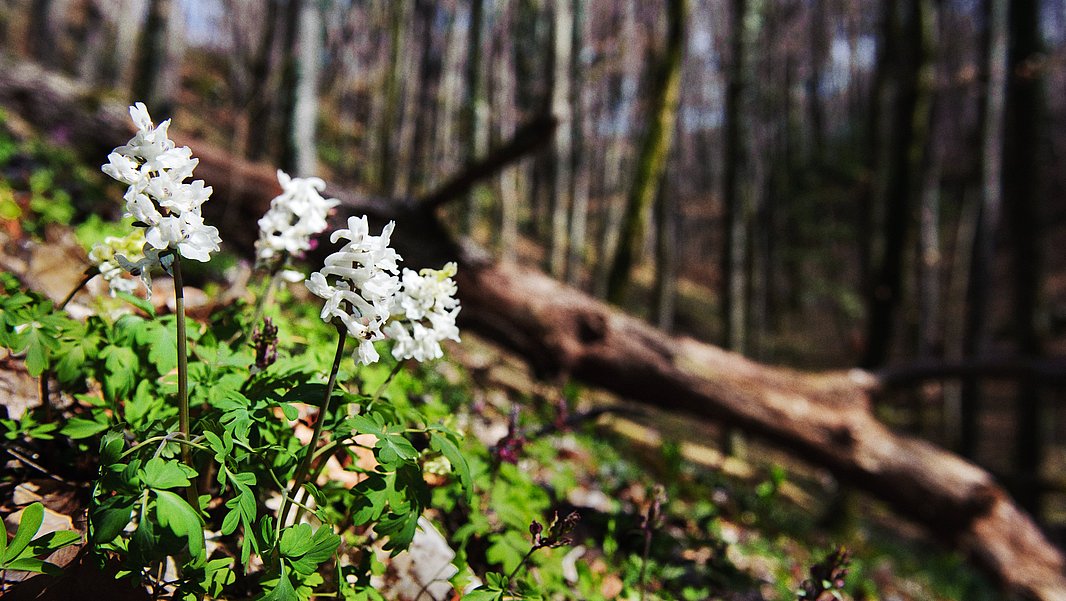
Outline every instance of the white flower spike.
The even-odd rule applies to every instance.
[[[125,195],[126,207],[125,216],[133,218],[137,226],[144,229],[144,244],[141,250],[142,258],[135,261],[122,254],[115,253],[115,261],[125,269],[144,278],[151,296],[149,270],[171,252],[190,259],[205,262],[219,249],[220,240],[217,228],[204,224],[200,206],[210,197],[212,189],[199,180],[186,183],[198,163],[188,147],[178,147],[168,138],[169,119],[155,127],[144,104],[139,102],[130,108],[130,116],[139,129],[126,145],[117,148],[109,155],[107,164],[102,167],[104,173],[129,186]]]
[[[284,267],[290,257],[297,257],[311,249],[311,238],[326,228],[329,211],[340,203],[335,199],[325,199],[320,194],[325,188],[325,182],[318,178],[292,178],[279,169],[277,175],[283,191],[271,201],[271,207],[259,221],[260,236],[256,243],[256,267],[273,270]]]
[[[348,241],[341,249],[327,257],[325,265],[320,271],[312,273],[306,285],[309,290],[326,301],[321,312],[321,318],[327,322],[338,320],[344,325],[348,333],[359,342],[355,359],[357,363],[368,364],[375,362],[380,358],[372,343],[385,338],[382,328],[389,318],[393,299],[400,287],[397,264],[401,259],[394,249],[389,247],[390,237],[395,224],[390,222],[379,236],[370,235],[366,217],[349,217],[348,229],[335,230],[331,236],[332,243],[344,238]]]

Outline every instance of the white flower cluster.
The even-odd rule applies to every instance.
[[[403,270],[402,282],[398,274],[398,263],[402,258],[389,245],[395,222],[387,224],[379,237],[369,234],[367,217],[349,217],[348,228],[334,231],[330,239],[335,243],[341,238],[349,240],[342,248],[328,257],[322,270],[312,273],[306,285],[309,290],[326,301],[320,316],[327,323],[337,319],[359,343],[355,356],[357,363],[370,364],[380,360],[373,343],[390,337],[396,341],[391,353],[398,359],[414,358],[421,361],[442,356],[440,342],[446,339],[459,340],[455,319],[460,306],[455,297],[456,287],[451,278],[455,273],[455,263],[448,264],[443,270],[425,270],[420,274],[408,269]]]
[[[108,157],[108,163],[102,167],[104,173],[129,186],[125,196],[125,215],[134,219],[136,225],[145,228],[143,258],[135,262],[122,255],[115,256],[122,267],[135,274],[141,274],[150,290],[149,269],[160,262],[160,256],[170,252],[176,252],[187,258],[205,262],[219,249],[220,238],[215,227],[205,225],[201,213],[201,206],[210,196],[212,189],[199,179],[186,184],[198,162],[187,147],[177,147],[167,134],[170,119],[155,127],[144,104],[139,102],[130,108],[130,114],[138,130],[126,145],[116,148]]]
[[[385,334],[396,341],[391,352],[398,359],[415,359],[419,361],[440,358],[443,354],[440,344],[445,339],[459,341],[459,331],[455,324],[456,317],[460,309],[458,301],[455,297],[457,289],[452,278],[458,269],[453,261],[440,270],[424,269],[418,272],[408,269],[403,270],[401,293],[395,297],[393,313],[403,316],[386,324]]]
[[[328,256],[322,270],[312,273],[306,284],[309,291],[326,300],[320,318],[329,323],[338,318],[345,326],[349,334],[359,341],[356,361],[367,365],[380,359],[372,343],[384,339],[382,328],[390,316],[394,296],[399,292],[400,284],[397,274],[400,257],[389,245],[394,222],[387,224],[379,236],[370,235],[367,218],[349,217],[348,228],[334,231],[329,239],[334,243],[341,238],[349,240],[340,250]]]
[[[256,243],[256,267],[271,269],[283,266],[289,257],[299,256],[311,248],[311,237],[327,228],[326,219],[331,209],[339,204],[339,200],[323,198],[320,193],[325,189],[325,182],[318,178],[292,178],[279,169],[277,175],[283,191],[271,201],[270,208],[259,221],[260,236]]]
[[[127,257],[140,254],[145,243],[143,230],[138,228],[123,237],[110,236],[105,238],[103,242],[95,244],[88,254],[88,259],[97,269],[109,286],[112,298],[119,292],[134,293],[137,287],[137,281],[129,276],[128,272],[122,268],[117,258],[120,255]]]

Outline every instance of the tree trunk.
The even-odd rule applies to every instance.
[[[616,305],[625,302],[635,261],[635,254],[645,235],[647,214],[651,209],[668,158],[680,93],[681,64],[686,36],[685,29],[687,10],[687,0],[671,0],[668,4],[666,48],[656,66],[655,81],[649,113],[649,124],[643,135],[641,150],[636,162],[634,179],[630,189],[623,218],[619,243],[608,275],[607,299]]]
[[[1037,323],[1042,274],[1042,228],[1039,210],[1041,198],[1039,150],[1042,142],[1040,132],[1043,122],[1041,58],[1038,0],[1013,0],[1010,4],[1009,22],[1008,77],[1005,110],[1006,120],[1003,167],[1004,213],[1013,251],[1011,256],[1013,297],[1012,324],[1018,350],[1022,356],[1039,357],[1042,353],[1042,343]],[[1045,430],[1043,426],[1045,410],[1039,390],[1026,382],[1019,387],[1015,441],[1017,445],[1016,456],[1019,484],[1016,493],[1023,506],[1035,512],[1040,508],[1038,479],[1044,453]]]
[[[505,24],[500,28],[504,32],[499,38],[495,55],[494,81],[492,98],[496,117],[495,126],[495,144],[514,136],[518,121],[517,103],[515,54],[517,50],[517,40],[512,36],[515,20],[513,0],[509,0],[500,10],[505,16]],[[497,250],[502,260],[513,261],[517,254],[519,211],[522,194],[520,188],[520,168],[502,170],[496,182],[500,205],[499,222],[499,235],[497,239]]]
[[[138,43],[138,51],[132,81],[131,93],[134,99],[145,103],[155,118],[160,121],[172,115],[173,80],[177,75],[176,69],[168,60],[168,45],[173,6],[171,0],[149,0],[147,18]]]
[[[28,13],[27,38],[28,46],[27,51],[30,57],[45,66],[54,67],[57,58],[56,41],[52,11],[53,5],[53,0],[32,0]]]
[[[278,83],[277,124],[274,139],[280,141],[280,146],[274,155],[278,167],[289,172],[294,172],[294,159],[293,148],[289,141],[294,130],[295,118],[296,89],[299,69],[299,50],[298,46],[300,18],[303,4],[312,0],[288,0],[284,18],[284,35],[282,44],[283,52],[281,76]]]
[[[744,203],[739,174],[745,153],[740,121],[742,100],[745,88],[747,37],[746,17],[749,9],[748,0],[732,0],[730,55],[723,112],[722,203],[721,232],[722,242],[719,269],[720,280],[719,297],[722,343],[728,349],[740,351],[743,347],[743,336],[745,307],[744,286],[744,264],[745,248],[743,232]]]
[[[486,131],[483,116],[485,97],[485,88],[482,53],[484,13],[484,0],[470,0],[465,79],[465,100],[461,120],[462,141],[465,162],[470,165],[485,149],[484,138]],[[480,212],[477,199],[473,192],[467,196],[462,223],[464,232],[468,234],[473,232]]]
[[[573,74],[573,64],[574,14],[572,0],[554,0],[552,7],[553,24],[552,33],[553,44],[551,80],[551,109],[553,116],[560,124],[555,135],[554,151],[552,157],[551,197],[551,233],[549,241],[549,272],[558,279],[564,279],[567,264],[568,246],[568,218],[571,206],[574,144],[573,131],[573,110],[571,94],[571,78]]]
[[[298,50],[293,107],[292,128],[286,139],[290,150],[285,154],[291,158],[291,173],[303,178],[317,174],[317,155],[316,132],[319,99],[318,86],[323,35],[320,10],[316,2],[305,2],[299,11]]]
[[[407,24],[407,2],[396,2],[385,5],[388,17],[389,45],[388,60],[385,70],[385,79],[380,113],[375,133],[378,152],[376,157],[378,177],[377,187],[383,194],[390,195],[394,193],[396,178],[396,166],[398,150],[395,133],[399,126],[397,115],[400,109],[403,71],[403,59],[406,53],[402,52]]]
[[[433,210],[443,202],[375,199],[330,186],[325,193],[344,202],[334,219],[339,224],[352,214],[366,213],[376,222],[398,219],[394,242],[410,267],[438,266],[448,260],[458,260],[462,326],[498,342],[524,356],[539,374],[558,378],[569,376],[637,401],[743,427],[889,502],[903,516],[914,520],[965,552],[1011,590],[1040,601],[1066,600],[1064,558],[985,471],[929,443],[896,434],[874,418],[869,399],[881,389],[876,375],[861,371],[807,373],[766,366],[691,339],[671,337],[537,271],[491,261],[483,251],[455,242]],[[69,81],[34,68],[8,68],[0,69],[0,104],[36,126],[70,131],[70,147],[95,160],[128,139],[132,129],[122,106],[87,102],[93,95]],[[174,131],[178,143],[193,143],[200,162],[197,174],[215,188],[215,200],[204,205],[210,223],[225,204],[235,203],[247,218],[221,223],[227,244],[250,257],[257,234],[240,225],[259,217],[279,190],[272,166],[248,164],[226,150],[183,138]],[[228,185],[234,171],[255,185],[246,186],[234,197]],[[457,199],[470,186],[463,186],[447,197]],[[485,170],[484,178],[499,171]]]
[[[880,142],[883,146],[875,175],[874,203],[884,217],[878,236],[880,252],[872,252],[874,271],[867,298],[867,329],[866,348],[861,364],[867,368],[883,365],[888,357],[895,332],[897,310],[901,301],[905,247],[911,227],[916,185],[920,180],[919,169],[923,162],[929,128],[929,111],[932,90],[923,82],[923,71],[930,68],[931,0],[915,0],[904,4],[901,15],[897,3],[888,0],[885,5],[882,60],[888,70],[888,103],[878,113],[883,121]]]
[[[268,93],[270,77],[274,64],[274,46],[278,31],[279,0],[268,0],[265,7],[264,20],[264,30],[257,46],[251,50],[252,54],[250,64],[247,68],[249,72],[247,96],[243,109],[246,121],[249,125],[244,141],[247,156],[254,161],[269,154],[266,147],[271,127],[272,104],[275,94]],[[244,68],[244,65],[235,65],[230,68]],[[235,22],[234,27],[240,26]]]
[[[567,262],[565,271],[567,284],[579,287],[583,280],[586,266],[588,209],[591,181],[591,159],[594,149],[591,143],[593,124],[589,116],[593,87],[586,82],[586,71],[582,57],[586,48],[583,41],[593,38],[586,25],[587,0],[572,0],[574,19],[572,40],[571,79],[577,86],[570,94],[574,108],[571,126],[572,153],[571,189],[572,199],[569,220],[569,236]]]
[[[1009,0],[984,0],[984,11],[987,24],[987,37],[985,53],[985,89],[982,117],[982,143],[981,204],[974,234],[967,291],[967,309],[962,354],[966,358],[977,357],[987,351],[989,345],[988,308],[992,259],[994,255],[1002,202],[1002,182],[1004,127],[1004,112],[1006,93],[1007,69],[1008,12]],[[974,457],[979,439],[978,426],[981,388],[976,380],[967,380],[961,385],[959,413],[959,451],[966,457]]]

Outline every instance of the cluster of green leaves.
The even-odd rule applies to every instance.
[[[307,599],[324,581],[321,568],[335,556],[341,541],[328,524],[367,527],[394,554],[410,545],[419,517],[431,502],[430,488],[423,477],[424,462],[444,459],[459,486],[472,491],[470,471],[459,449],[460,434],[406,406],[402,410],[383,399],[337,389],[325,425],[331,441],[319,451],[318,458],[356,456],[356,435],[370,433],[374,467],[349,467],[361,474],[361,482],[352,489],[306,484],[302,505],[314,504],[313,512],[323,527],[281,524],[266,503],[285,492],[304,447],[292,426],[301,403],[321,404],[328,364],[313,348],[301,345],[264,370],[252,370],[253,355],[242,335],[244,310],[221,311],[208,325],[190,328],[189,387],[194,416],[191,441],[176,435],[176,336],[173,316],[147,316],[127,314],[113,321],[93,316],[83,323],[69,317],[41,295],[21,290],[13,277],[3,275],[0,299],[0,344],[24,358],[33,376],[55,375],[80,401],[64,423],[46,421],[33,414],[4,422],[7,439],[45,439],[62,435],[99,449],[100,475],[94,487],[90,515],[91,540],[96,549],[122,558],[125,572],[151,582],[169,557],[181,570],[176,586],[181,598],[216,595],[239,579],[244,583],[255,556],[266,568],[258,574],[260,594],[269,599]],[[240,552],[238,558],[207,556],[204,536],[221,540]],[[369,572],[355,574],[356,586],[369,587]],[[189,466],[181,460],[183,444],[193,452]],[[205,493],[196,497],[186,493],[197,488]],[[332,585],[355,588],[340,580]]]
[[[8,542],[6,532],[0,538],[0,570],[14,570],[47,573],[55,573],[59,569],[53,564],[49,563],[43,559],[59,549],[81,542],[81,535],[74,531],[53,531],[40,536],[36,536],[42,526],[44,517],[44,507],[38,502],[31,504],[24,508],[17,530],[12,540]]]

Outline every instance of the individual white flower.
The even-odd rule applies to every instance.
[[[140,275],[149,283],[149,270],[163,258],[168,264],[172,253],[203,262],[209,261],[211,254],[218,251],[220,240],[217,229],[204,223],[200,207],[210,196],[213,190],[201,180],[187,182],[198,163],[188,147],[177,147],[167,134],[169,119],[155,127],[144,104],[139,102],[130,108],[130,116],[139,129],[126,145],[116,148],[102,168],[104,173],[129,186],[125,196],[125,216],[134,218],[136,226],[144,229],[144,240],[139,259],[133,260],[121,254],[116,254],[116,259],[123,268]]]
[[[309,290],[326,301],[321,312],[321,318],[328,323],[338,321],[346,327],[347,333],[359,341],[355,359],[357,363],[370,364],[380,359],[373,343],[386,338],[382,329],[391,314],[391,310],[400,287],[397,263],[402,259],[389,245],[394,223],[390,222],[378,237],[370,234],[366,216],[348,218],[348,228],[334,231],[329,239],[335,243],[342,238],[348,240],[342,248],[327,257],[324,267],[320,271],[312,273],[306,285]]]
[[[299,256],[311,248],[312,237],[326,228],[329,211],[339,204],[339,200],[323,198],[320,193],[325,189],[325,182],[318,178],[292,178],[279,169],[277,175],[283,192],[272,200],[270,208],[259,221],[260,236],[256,243],[256,267],[274,269],[283,267],[289,257]]]
[[[459,331],[455,324],[456,317],[460,310],[459,302],[455,297],[457,288],[452,278],[458,269],[453,261],[440,270],[424,269],[418,272],[408,269],[403,270],[401,292],[394,298],[393,313],[401,318],[389,322],[385,329],[385,334],[395,341],[391,352],[396,359],[415,359],[419,361],[440,358],[443,354],[440,343],[447,339],[459,341]]]
[[[103,242],[94,245],[88,255],[89,260],[97,269],[109,286],[111,297],[120,292],[133,293],[137,290],[137,283],[121,265],[119,257],[125,258],[126,255],[135,256],[139,254],[145,243],[143,230],[135,229],[125,237],[106,237]]]

